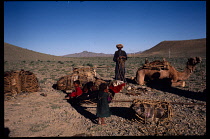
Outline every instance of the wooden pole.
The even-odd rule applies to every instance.
[[[170,53],[170,47],[169,50],[169,57],[170,59],[170,55],[171,51]]]

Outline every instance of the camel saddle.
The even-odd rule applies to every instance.
[[[158,60],[156,60],[152,62],[149,63],[149,62],[146,58],[145,63],[145,65],[144,63],[142,68],[144,69],[157,70],[169,70],[169,66],[170,66],[169,62],[165,60],[165,57],[162,61]]]

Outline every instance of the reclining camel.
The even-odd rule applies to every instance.
[[[185,80],[189,78],[191,74],[195,69],[196,64],[200,63],[201,61],[201,57],[195,57],[193,58],[189,58],[186,64],[186,68],[181,72],[178,71],[166,61],[164,59],[162,62],[158,60],[154,61],[149,63],[146,59],[145,64],[146,65],[150,65],[149,67],[147,66],[138,69],[136,75],[136,80],[138,84],[143,85],[144,85],[145,78],[146,79],[150,80],[165,79],[169,79],[171,82],[171,86],[175,87],[179,86],[184,87],[185,85]],[[159,67],[156,65],[162,65],[161,67],[159,66]],[[157,68],[154,68],[155,67]]]

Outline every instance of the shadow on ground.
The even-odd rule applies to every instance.
[[[4,135],[3,136],[7,138],[8,136],[9,138],[10,130],[7,126],[5,129],[4,127]]]
[[[96,114],[94,114],[86,110],[88,107],[85,107],[78,104],[74,104],[69,100],[66,102],[70,103],[73,108],[79,113],[86,118],[90,119],[92,122],[92,123],[97,124],[97,119]],[[90,108],[94,108],[96,107],[92,107]]]
[[[112,115],[113,115],[123,118],[127,120],[131,120],[130,121],[134,118],[135,115],[133,114],[135,114],[133,110],[131,108],[127,107],[110,107],[110,109],[112,113]]]
[[[180,88],[171,87],[171,83],[170,79],[166,79],[168,78],[160,80],[157,80],[151,81],[146,84],[149,87],[162,91],[175,94],[181,96],[183,96],[187,98],[203,101],[206,101],[206,90],[205,90],[202,92],[195,92],[186,90],[178,89]],[[133,80],[126,78],[126,79],[128,83],[137,84],[135,80]]]
[[[202,92],[196,92],[185,90],[180,89],[175,87],[171,87],[171,84],[167,81],[161,80],[157,80],[159,81],[155,81],[148,83],[147,82],[147,86],[158,90],[166,92],[175,94],[181,96],[188,98],[202,101],[206,101],[206,90],[205,90]]]
[[[127,107],[110,107],[110,110],[112,114],[113,115],[124,118],[124,119],[128,120],[132,120],[133,116],[134,116],[134,112],[131,108]],[[85,109],[89,108],[93,108],[96,109],[96,106],[92,107],[86,107],[76,104],[72,104],[68,99],[68,101],[75,110],[79,113],[86,118],[91,120],[93,122],[91,123],[97,124],[97,119],[96,114],[94,114],[90,112],[87,110]]]

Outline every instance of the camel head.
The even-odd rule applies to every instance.
[[[189,58],[187,64],[188,65],[194,66],[199,63],[201,63],[202,60],[201,57],[195,57],[193,58]]]
[[[189,58],[187,62],[187,66],[189,70],[190,68],[190,72],[193,72],[195,68],[195,67],[199,62],[200,64],[202,60],[201,57],[196,57],[192,58]]]

